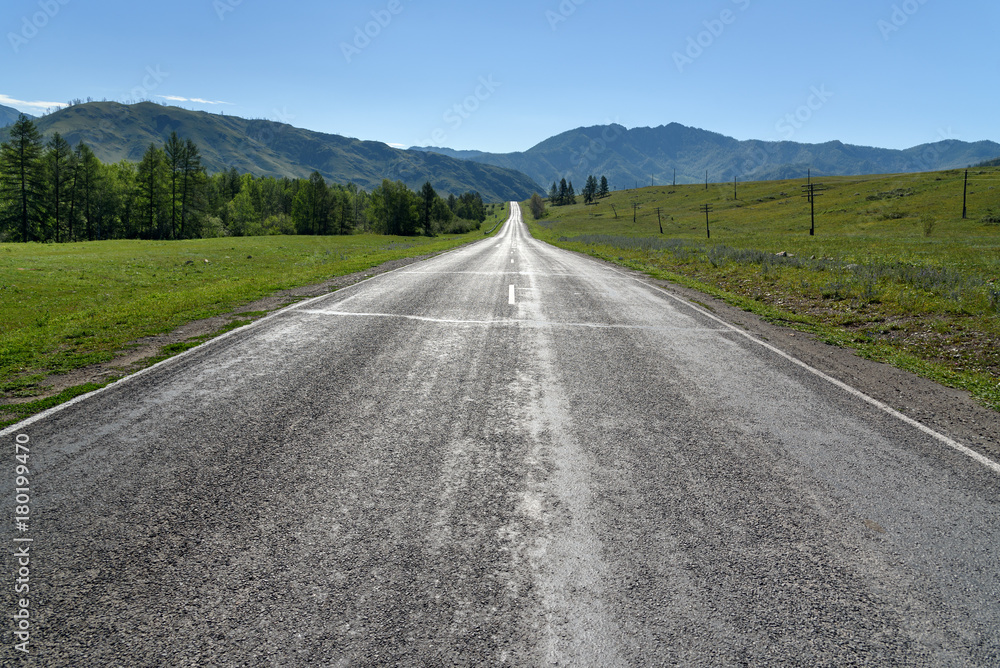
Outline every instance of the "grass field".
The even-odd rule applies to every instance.
[[[224,314],[277,291],[320,282],[333,277],[362,271],[392,260],[444,251],[479,239],[508,214],[506,206],[484,222],[481,231],[435,238],[359,235],[336,237],[281,236],[160,242],[148,241],[109,241],[67,244],[0,244],[0,427],[98,386],[88,385],[72,388],[55,397],[31,401],[47,392],[46,377],[113,359],[143,337],[166,333],[194,320]],[[188,348],[198,342],[187,342],[162,350],[158,360]],[[235,324],[244,324],[264,313],[252,313]]]
[[[656,187],[616,192],[596,204],[549,208],[545,219],[528,223],[537,238],[699,288],[783,324],[815,333],[828,342],[853,347],[866,357],[894,364],[951,386],[969,390],[984,404],[1000,410],[1000,168],[970,170],[967,219],[962,219],[964,171],[869,177],[812,179],[827,187],[815,199],[815,236],[810,236],[810,204],[804,196],[806,180],[736,184],[721,184]],[[710,240],[702,205],[712,205],[709,215]]]

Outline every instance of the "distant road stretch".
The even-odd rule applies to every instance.
[[[2,432],[6,460],[0,486],[8,517],[17,516],[18,488],[30,487],[30,523],[3,523],[4,665],[74,666],[637,665],[1000,665],[1000,476],[997,471],[680,299],[615,268],[532,240],[516,206],[499,235],[280,312],[56,411]],[[14,647],[21,609],[29,614],[29,656]],[[15,437],[31,449],[27,475],[16,481]],[[28,594],[14,591],[22,567],[30,570]]]

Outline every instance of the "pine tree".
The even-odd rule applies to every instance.
[[[607,177],[602,175],[599,188],[598,195],[599,198],[606,198],[609,194],[609,186],[608,182]]]
[[[556,182],[553,182],[549,192],[548,197],[550,204],[554,206],[559,204],[558,200],[559,194],[558,188]]]
[[[57,131],[47,145],[46,160],[49,199],[48,208],[51,217],[53,237],[57,244],[60,240],[63,220],[67,210],[64,204],[71,200],[72,194],[70,187],[73,181],[74,161],[73,151],[69,144]]]
[[[143,230],[145,238],[163,238],[163,231],[159,223],[165,198],[164,169],[164,160],[162,151],[151,143],[144,155],[138,167],[136,179],[139,208],[142,222],[145,229]]]
[[[183,176],[182,171],[186,153],[186,146],[173,130],[164,147],[165,164],[169,182],[170,238],[178,238],[178,218],[179,208],[182,212],[182,204],[179,200],[179,192]]]
[[[559,184],[559,188],[555,203],[561,206],[569,203],[569,187],[565,178],[562,178]]]
[[[587,179],[585,186],[582,192],[585,204],[589,204],[593,202],[596,196],[598,187],[596,178],[591,174]]]
[[[101,238],[101,229],[95,229],[93,224],[95,219],[94,212],[95,195],[100,177],[100,163],[89,146],[81,141],[75,150],[76,174],[75,185],[73,191],[75,204],[84,217],[87,240],[92,240]]]
[[[32,121],[22,114],[9,131],[10,140],[0,146],[0,201],[7,200],[12,204],[4,216],[4,225],[25,242],[40,236],[40,227],[44,212],[45,183],[42,158],[43,142],[41,135]]]
[[[433,232],[431,222],[431,215],[434,203],[438,198],[437,194],[429,180],[423,186],[420,193],[421,201],[421,224],[425,232],[429,237]]]
[[[181,166],[181,210],[179,236],[186,239],[192,231],[193,226],[196,234],[200,223],[194,225],[205,208],[207,179],[198,148],[189,138],[185,144]]]

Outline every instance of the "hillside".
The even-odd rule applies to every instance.
[[[21,113],[20,111],[14,108],[2,105],[0,105],[0,128],[13,124],[18,118]],[[31,114],[25,114],[30,118],[34,118]]]
[[[855,146],[836,141],[820,144],[805,144],[793,142],[742,141],[716,133],[672,123],[661,127],[628,129],[620,125],[597,126],[569,131],[546,140],[525,152],[498,154],[420,147],[414,148],[521,171],[546,187],[563,177],[573,181],[578,191],[588,175],[606,175],[615,189],[647,185],[673,183],[675,169],[678,183],[703,183],[707,170],[710,181],[755,180],[774,180],[803,177],[808,168],[818,175],[860,175],[921,172],[966,167],[1000,155],[1000,144],[987,141],[972,143],[950,140],[900,150]]]
[[[102,162],[139,161],[150,144],[162,145],[172,131],[198,145],[209,172],[235,169],[263,176],[308,177],[315,169],[329,180],[340,183],[353,182],[371,191],[385,178],[402,181],[416,191],[428,180],[440,194],[479,191],[488,202],[525,198],[540,187],[525,175],[509,169],[423,152],[396,150],[381,142],[365,141],[311,131],[276,122],[213,114],[150,103],[127,105],[111,102],[95,102],[71,106],[38,119],[35,124],[46,137],[58,132],[74,146],[82,140],[89,145]],[[7,140],[6,132],[0,131],[0,139]]]

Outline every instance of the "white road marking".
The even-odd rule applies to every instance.
[[[510,284],[509,289],[509,302],[510,306],[515,304],[515,286]]]

